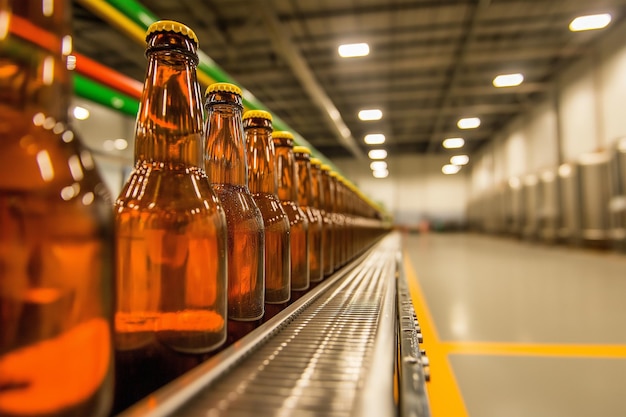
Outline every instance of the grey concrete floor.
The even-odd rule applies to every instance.
[[[626,254],[525,242],[503,237],[467,234],[437,234],[405,235],[404,249],[414,273],[406,276],[417,281],[438,342],[435,346],[447,358],[468,416],[475,417],[519,416],[574,417],[609,417],[626,416]],[[443,410],[435,404],[442,398],[433,398],[433,412]],[[431,370],[434,379],[439,371],[433,366]],[[447,417],[433,413],[433,417]]]

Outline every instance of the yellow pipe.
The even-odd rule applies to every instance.
[[[108,3],[103,0],[78,0],[79,3],[106,21],[107,21],[120,30],[142,45],[145,45],[145,31],[138,25],[122,13]],[[205,86],[205,87],[215,82],[210,76],[202,71],[197,71],[197,75],[199,82]]]
[[[95,14],[107,21],[127,35],[132,39],[145,46],[145,30],[142,29],[131,20],[112,6],[103,0],[77,0],[80,4],[91,11]]]

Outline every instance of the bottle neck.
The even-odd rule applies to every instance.
[[[67,58],[71,51],[70,21],[71,9],[66,0],[55,0],[42,6],[41,2],[23,1],[0,1],[0,19],[4,20],[8,15],[9,31],[8,36],[0,41],[0,58],[2,69],[0,73],[0,118],[4,119],[10,124],[18,122],[17,114],[40,115],[50,121],[64,123],[68,122],[68,109],[70,101],[70,76],[67,67]],[[3,126],[7,123],[0,123],[0,134],[3,130]],[[7,29],[0,27],[0,32]]]
[[[206,156],[205,161],[207,174],[211,183],[216,184],[229,184],[247,187],[248,174],[247,161],[244,141],[241,100],[237,94],[217,92],[209,95],[206,107],[207,112],[206,131]]]
[[[298,187],[295,166],[295,160],[292,145],[290,144],[284,144],[275,140],[274,144],[276,148],[276,164],[278,176],[278,196],[281,201],[289,201],[298,202]]]
[[[311,172],[311,165],[308,156],[298,154],[296,157],[296,162],[298,182],[298,205],[307,207],[312,206]]]
[[[246,127],[245,130],[248,165],[248,187],[252,193],[258,193],[277,194],[276,155],[274,145],[271,139],[271,127]]]
[[[322,188],[321,170],[318,165],[311,164],[311,179],[312,199],[312,203],[316,208],[320,209],[324,209],[324,200],[321,186]]]
[[[334,184],[332,179],[327,171],[322,171],[321,177],[322,185],[323,201],[323,205],[324,209],[328,212],[334,212]]]
[[[136,124],[135,162],[157,162],[182,166],[203,167],[202,150],[202,116],[201,95],[196,76],[196,62],[190,54],[175,50],[149,50],[147,72]]]

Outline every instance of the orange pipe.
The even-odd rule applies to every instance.
[[[83,55],[76,53],[76,70],[80,73],[92,79],[108,86],[118,91],[137,99],[140,99],[143,88],[143,84],[136,80],[126,76],[118,72]]]
[[[92,79],[139,100],[144,85],[138,81],[113,70],[81,54],[75,53],[76,61],[76,70],[80,73]],[[30,22],[18,16],[12,15],[10,19],[9,31],[17,36],[54,53],[57,53],[61,44],[60,40],[55,36]]]

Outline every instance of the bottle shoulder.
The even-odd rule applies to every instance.
[[[254,193],[253,197],[261,213],[265,225],[267,226],[281,223],[286,224],[286,228],[289,229],[289,219],[278,199],[276,196],[270,193]]]
[[[137,163],[116,201],[116,208],[150,209],[159,208],[165,208],[176,211],[193,210],[204,211],[223,210],[216,194],[211,187],[203,170],[196,167],[172,166],[161,163]]]
[[[213,187],[219,199],[224,210],[229,223],[251,221],[255,222],[263,226],[263,219],[260,211],[252,195],[245,186],[230,184],[214,184]]]

